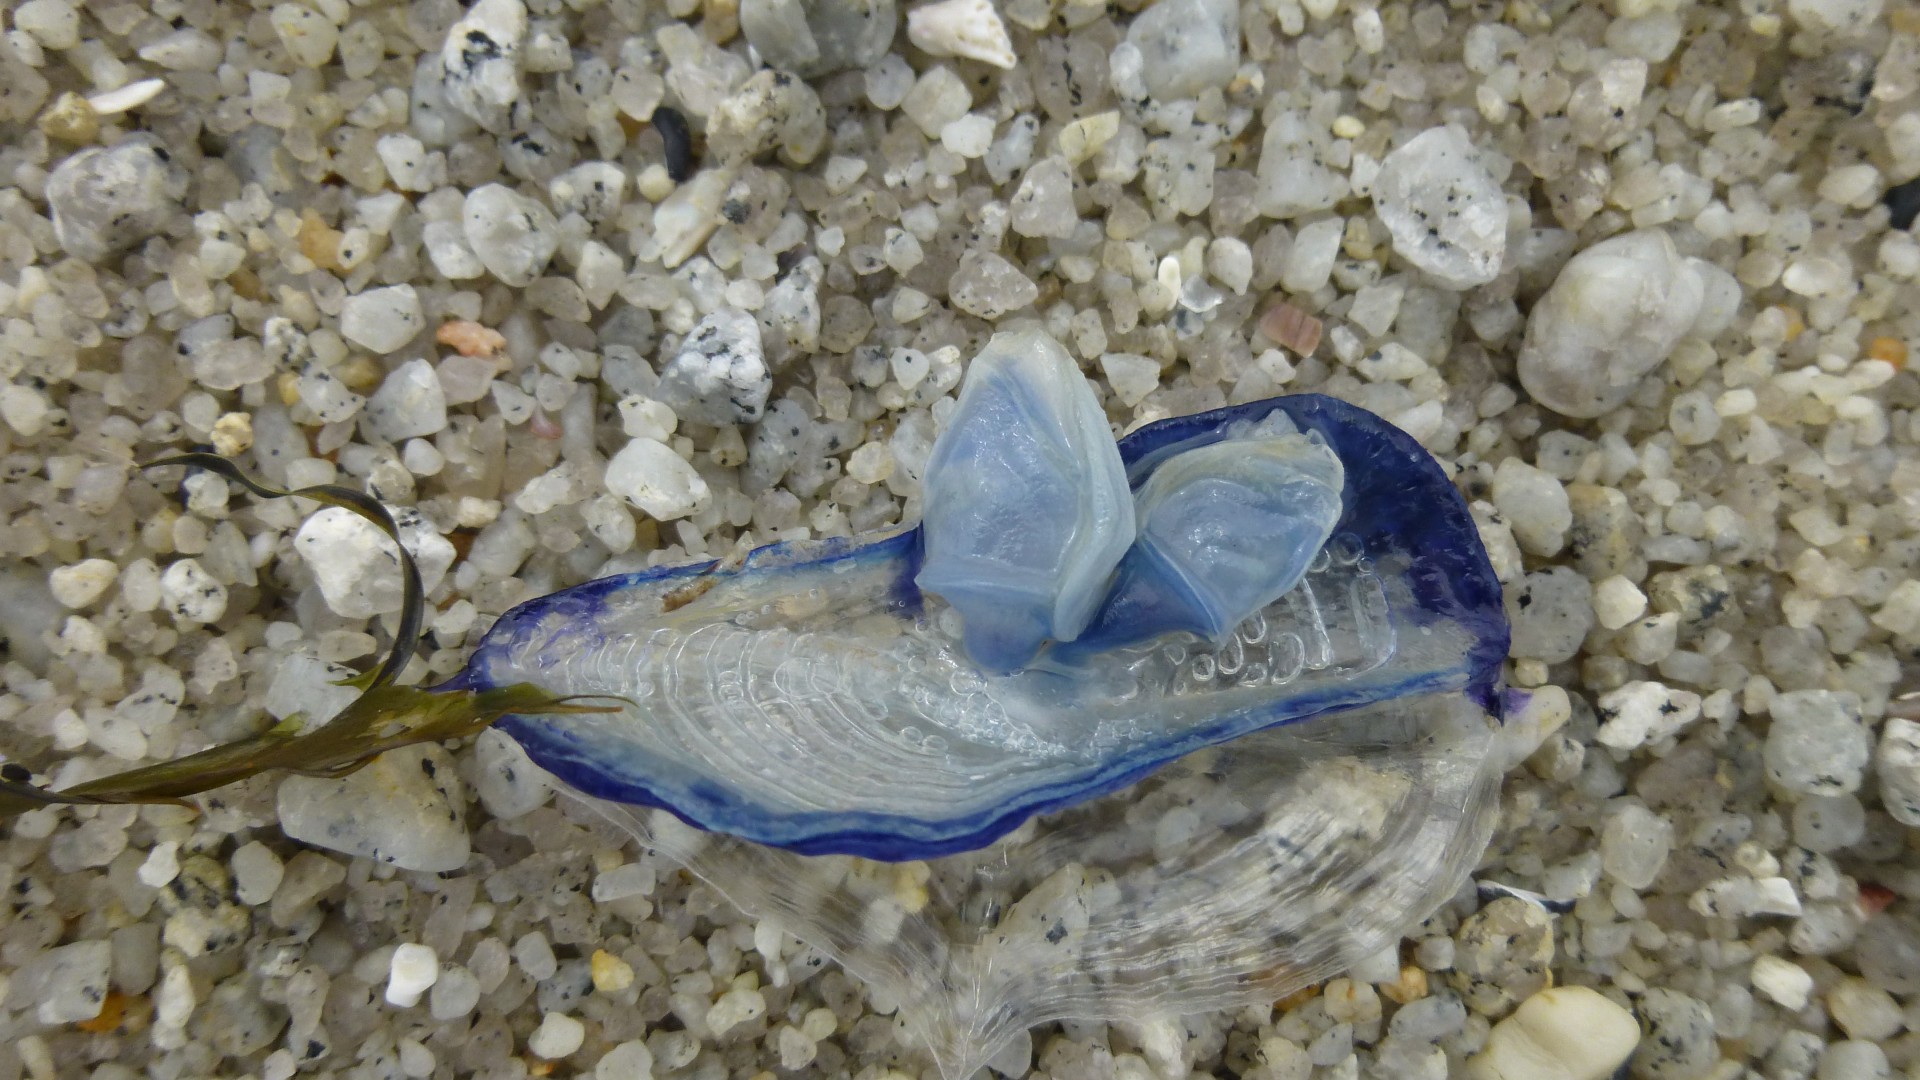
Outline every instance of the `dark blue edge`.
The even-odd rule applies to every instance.
[[[1431,620],[1452,619],[1475,636],[1464,674],[1408,679],[1390,697],[1460,690],[1497,717],[1502,711],[1498,685],[1510,635],[1499,587],[1464,500],[1437,461],[1405,433],[1367,411],[1323,395],[1294,395],[1144,425],[1118,442],[1133,482],[1171,452],[1217,441],[1234,423],[1259,421],[1277,410],[1326,439],[1346,467],[1345,510],[1336,531],[1354,533],[1370,551],[1399,546],[1417,555],[1404,574],[1422,610]],[[984,847],[1029,819],[1123,788],[1181,756],[1278,722],[1292,723],[1381,700],[1381,695],[1333,688],[1287,699],[1288,717],[1261,722],[1262,711],[1235,713],[1171,739],[1143,746],[1076,780],[1027,790],[1015,803],[972,817],[931,821],[865,812],[782,814],[773,818],[751,801],[703,779],[685,787],[683,797],[671,800],[644,778],[615,775],[591,761],[590,748],[570,730],[565,718],[508,716],[498,724],[543,767],[586,795],[667,810],[692,826],[806,854],[848,854],[886,861],[925,859]],[[484,689],[494,685],[484,673],[489,656],[505,649],[519,629],[557,614],[587,616],[603,610],[607,595],[633,586],[694,578],[717,571],[717,560],[603,578],[525,602],[505,614],[488,632],[462,672],[439,689]],[[921,561],[918,527],[876,540],[860,537],[781,543],[756,549],[728,575],[850,559],[899,561],[894,600],[905,616],[918,612],[922,598],[912,582]]]

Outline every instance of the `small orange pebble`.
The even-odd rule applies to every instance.
[[[1277,301],[1260,318],[1259,328],[1269,339],[1304,357],[1312,353],[1320,341],[1323,327],[1320,320],[1308,314],[1286,301]]]
[[[265,302],[268,298],[263,284],[253,271],[243,266],[232,272],[226,279],[236,294],[246,299],[257,302]]]
[[[1900,339],[1888,336],[1875,337],[1870,343],[1867,352],[1868,358],[1883,361],[1891,365],[1896,369],[1903,369],[1908,357],[1908,346]]]
[[[278,395],[283,405],[292,406],[300,400],[299,385],[299,376],[292,372],[283,372],[278,378],[276,384]]]
[[[1778,305],[1779,310],[1785,315],[1787,322],[1785,329],[1785,340],[1790,341],[1794,340],[1807,328],[1803,318],[1799,312],[1793,308],[1785,305]]]
[[[493,359],[506,345],[506,338],[498,331],[471,320],[455,320],[441,324],[437,329],[435,336],[436,342],[452,348],[462,356]]]
[[[1275,1001],[1273,1007],[1276,1012],[1281,1013],[1288,1012],[1311,1001],[1320,995],[1321,988],[1317,983],[1294,992]]]
[[[1895,893],[1888,887],[1877,883],[1867,882],[1859,884],[1858,906],[1863,915],[1870,917],[1884,911],[1896,897]]]
[[[1381,995],[1398,1004],[1404,1005],[1427,996],[1429,990],[1427,973],[1417,966],[1407,965],[1402,968],[1398,979],[1394,982],[1378,984]]]
[[[364,393],[378,386],[384,380],[385,372],[380,365],[371,358],[363,355],[357,355],[350,358],[335,370],[335,375],[351,390]]]
[[[554,1068],[554,1062],[540,1058],[530,1054],[522,1055],[522,1060],[526,1062],[528,1075],[534,1077],[544,1077],[550,1075]]]
[[[118,991],[109,991],[103,1000],[100,1012],[94,1018],[75,1022],[73,1026],[79,1030],[95,1034],[108,1034],[119,1028],[125,1016],[128,999],[126,995]]]
[[[343,234],[325,223],[318,213],[310,208],[302,211],[300,228],[296,237],[301,253],[320,268],[336,273],[343,270],[338,261],[338,250]]]

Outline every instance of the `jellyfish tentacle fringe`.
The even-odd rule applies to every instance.
[[[624,702],[600,696],[560,696],[525,683],[475,690],[430,691],[394,683],[412,656],[424,619],[424,589],[414,560],[400,540],[397,524],[382,504],[366,494],[338,485],[319,485],[288,491],[262,484],[225,458],[195,451],[150,462],[146,468],[182,465],[214,471],[262,498],[301,497],[354,512],[379,527],[398,548],[403,589],[401,616],[390,652],[378,667],[343,682],[361,689],[360,695],[329,722],[304,733],[295,717],[256,734],[179,758],[92,780],[56,792],[31,784],[25,771],[11,764],[0,770],[0,818],[45,806],[184,802],[185,798],[275,769],[326,777],[347,776],[389,749],[474,735],[509,714],[538,715],[578,714],[616,711]]]

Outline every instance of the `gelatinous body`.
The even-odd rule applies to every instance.
[[[1340,460],[1316,433],[1300,433],[1284,413],[1276,413],[1219,441],[1177,453],[1158,464],[1142,482],[1135,501],[1139,535],[1123,562],[1093,627],[1064,652],[1076,657],[1185,630],[1216,644],[1224,644],[1235,629],[1295,587],[1326,544],[1340,516],[1344,471]]]
[[[970,366],[955,413],[934,446],[925,475],[924,565],[915,581],[921,589],[939,595],[963,617],[965,650],[983,669],[1004,674],[1025,666],[1048,640],[1071,641],[1088,625],[1106,589],[1108,578],[1134,538],[1134,510],[1125,470],[1097,399],[1063,347],[1040,330],[996,335]]]
[[[1463,502],[1439,467],[1412,439],[1375,416],[1329,398],[1303,394],[1150,424],[1120,441],[1121,459],[1134,477],[1278,413],[1323,441],[1344,467],[1339,522],[1296,586],[1237,625],[1220,642],[1176,633],[1100,652],[1071,667],[1045,665],[1009,676],[984,673],[960,648],[958,613],[915,587],[922,560],[921,531],[761,548],[735,568],[708,563],[595,581],[521,605],[494,625],[457,684],[479,687],[526,681],[556,692],[620,695],[634,704],[620,713],[559,719],[510,718],[501,725],[542,765],[588,795],[665,808],[702,827],[805,853],[846,853],[896,861],[980,848],[1034,816],[1116,790],[1173,760],[1259,729],[1409,695],[1458,691],[1490,703],[1508,635],[1498,586]]]

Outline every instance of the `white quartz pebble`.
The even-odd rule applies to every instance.
[[[208,573],[197,559],[187,558],[171,563],[161,575],[160,584],[161,603],[166,611],[183,623],[211,623],[219,620],[225,613],[228,600],[228,589]]]
[[[528,1037],[527,1044],[529,1050],[538,1057],[549,1060],[564,1058],[579,1049],[584,1042],[585,1026],[581,1021],[562,1013],[549,1012],[544,1015],[540,1024]]]
[[[1594,605],[1596,620],[1606,629],[1619,630],[1642,616],[1646,609],[1646,596],[1632,581],[1621,575],[1613,575],[1594,585]]]
[[[124,139],[112,146],[83,149],[59,162],[45,180],[45,197],[52,214],[54,236],[69,254],[94,263],[142,241],[165,228],[177,215],[190,183],[188,175],[157,138],[142,133]]]
[[[364,618],[400,611],[402,599],[401,578],[393,541],[371,522],[344,508],[327,506],[305,521],[296,535],[294,545],[311,570],[327,604],[335,613],[350,618]],[[414,558],[425,589],[434,589],[455,560],[456,548],[417,512],[408,508],[395,514],[402,542]]]
[[[396,351],[420,333],[425,324],[418,295],[412,285],[396,285],[368,290],[346,298],[342,305],[340,331],[347,340],[376,353],[384,354]]]
[[[1600,846],[1603,870],[1613,879],[1632,889],[1643,890],[1652,884],[1667,860],[1673,841],[1673,826],[1669,821],[1638,803],[1627,803],[1609,817],[1601,833]]]
[[[1812,976],[1802,966],[1787,959],[1772,955],[1764,955],[1755,959],[1750,972],[1750,980],[1754,989],[1790,1011],[1798,1011],[1806,1007],[1814,984]]]
[[[658,243],[661,265],[669,269],[676,267],[698,252],[722,222],[721,207],[733,180],[733,169],[704,169],[678,187],[656,207],[653,219],[654,240]]]
[[[1147,85],[1157,100],[1192,98],[1206,88],[1226,85],[1240,61],[1239,5],[1230,0],[1159,0],[1135,17],[1128,29],[1126,41],[1140,51]]]
[[[1878,776],[1881,799],[1889,815],[1908,826],[1920,826],[1920,723],[1897,717],[1888,719],[1882,729],[1875,761],[1875,769]]]
[[[657,440],[642,437],[633,439],[608,462],[604,482],[609,492],[657,520],[664,521],[685,517],[703,508],[712,496],[706,482],[693,467],[670,448]]]
[[[1124,405],[1131,407],[1137,405],[1160,385],[1161,363],[1149,357],[1127,353],[1105,353],[1100,358],[1101,369],[1112,389]]]
[[[49,573],[49,587],[55,600],[67,608],[76,609],[85,607],[97,599],[112,585],[119,573],[118,565],[109,559],[96,558],[82,560],[74,564],[57,567]]]
[[[373,762],[341,780],[293,775],[282,780],[276,797],[281,829],[291,839],[410,870],[438,872],[456,870],[466,862],[471,848],[464,818],[465,794],[452,759],[444,749],[436,745],[406,747],[381,754]]]
[[[914,45],[930,55],[973,59],[1007,70],[1014,68],[1017,59],[1007,30],[990,0],[939,0],[908,11],[907,36]]]
[[[389,1004],[403,1008],[415,1006],[420,998],[437,980],[439,973],[439,963],[435,950],[425,944],[403,943],[396,947],[390,960],[388,983],[385,992],[385,999]]]
[[[600,1058],[593,1071],[594,1080],[652,1080],[653,1056],[645,1042],[636,1039],[612,1047]]]
[[[717,426],[758,422],[763,416],[773,381],[764,356],[759,322],[751,315],[734,309],[721,309],[705,317],[689,332],[671,361],[661,369],[657,397],[671,408],[678,418],[698,424]]]
[[[1786,791],[1817,795],[1850,793],[1859,790],[1872,749],[1871,734],[1861,716],[1861,703],[1856,693],[1822,690],[1802,690],[1775,695],[1771,705],[1772,722],[1766,736],[1763,757],[1769,779]]]
[[[1631,1013],[1603,995],[1587,987],[1569,986],[1541,990],[1530,997],[1510,1016],[1497,1023],[1487,1037],[1486,1047],[1468,1063],[1468,1073],[1472,1080],[1599,1080],[1610,1075],[1632,1054],[1640,1039],[1640,1030]]]
[[[521,0],[477,0],[461,19],[450,26],[440,56],[446,101],[476,122],[489,127],[504,123],[508,109],[521,97],[520,54],[528,29],[528,12]]]
[[[1596,738],[1603,745],[1615,750],[1628,751],[1650,742],[1657,742],[1677,734],[1700,717],[1702,700],[1698,693],[1669,687],[1657,681],[1632,681],[1601,696],[1598,702],[1602,723]]]
[[[392,371],[368,400],[365,409],[367,422],[375,435],[394,443],[438,433],[447,424],[447,397],[438,375],[428,360],[421,358],[406,362]]]
[[[1491,490],[1492,501],[1506,519],[1522,548],[1533,554],[1551,556],[1560,553],[1573,520],[1569,496],[1560,481],[1553,476],[1516,458],[1506,458],[1500,462],[1494,473]]]
[[[519,287],[530,285],[550,261],[559,244],[558,226],[551,212],[542,204],[496,182],[473,190],[463,201],[462,219],[466,243],[488,272],[504,284]]]
[[[296,3],[283,3],[272,7],[270,18],[274,31],[292,59],[302,67],[319,68],[332,57],[339,38],[338,27],[324,15],[310,7]]]
[[[1452,125],[1428,129],[1386,155],[1373,184],[1375,209],[1391,235],[1395,252],[1438,282],[1452,289],[1465,289],[1491,281],[1500,271],[1506,246],[1508,210],[1502,190],[1481,165],[1465,130]]]
[[[1624,403],[1644,377],[1668,359],[1674,347],[1693,328],[1707,294],[1707,279],[1692,261],[1681,257],[1667,233],[1659,230],[1645,230],[1611,238],[1575,255],[1532,309],[1517,364],[1521,384],[1542,405],[1567,417],[1596,417]]]

